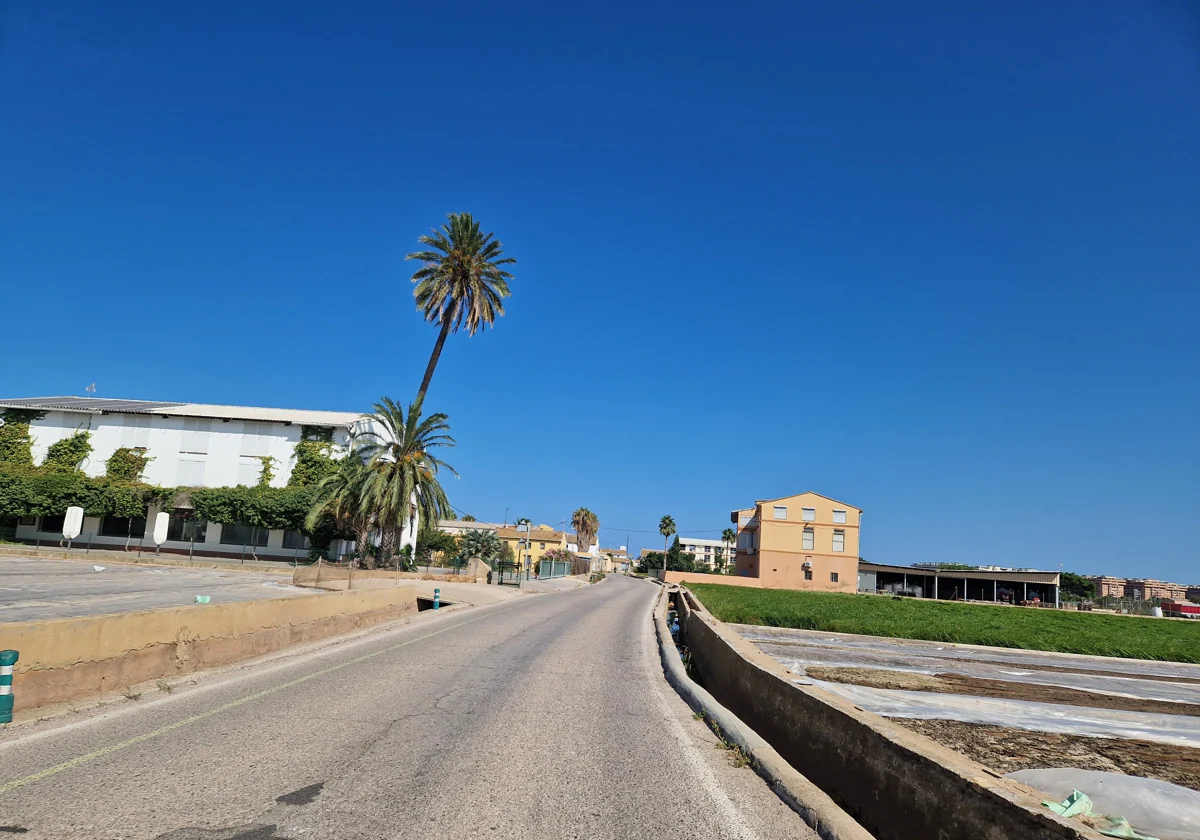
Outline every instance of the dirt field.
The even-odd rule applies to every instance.
[[[1003,774],[1023,769],[1066,767],[1117,772],[1158,779],[1200,791],[1200,749],[1189,748],[1136,740],[1123,740],[1042,733],[952,721],[891,718],[891,722],[920,733],[963,754],[998,773]]]
[[[876,688],[932,692],[1029,701],[1130,711],[1196,716],[1200,716],[1200,704],[1180,703],[1124,697],[1052,686],[976,678],[954,674],[939,674],[932,676],[910,672],[865,668],[808,666],[804,669],[809,676],[823,681],[854,684]]]

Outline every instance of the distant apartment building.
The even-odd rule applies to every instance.
[[[86,430],[92,449],[80,467],[89,478],[105,476],[108,460],[120,449],[137,450],[149,458],[141,478],[146,483],[163,487],[206,488],[259,485],[264,476],[264,464],[271,465],[268,487],[286,488],[296,463],[297,444],[305,438],[328,440],[335,452],[346,453],[351,435],[371,431],[371,421],[360,413],[84,397],[49,397],[0,400],[0,417],[11,408],[33,416],[29,423],[34,465],[43,463],[50,445]],[[301,557],[309,546],[307,537],[298,530],[270,530],[241,523],[218,523],[195,519],[189,507],[171,508],[165,550],[203,555],[237,554],[245,548],[259,556]],[[99,548],[151,543],[146,520],[159,512],[152,508],[138,517],[86,516],[75,544],[88,543]],[[60,541],[65,511],[51,515],[23,517],[15,525],[13,537],[26,541]],[[400,544],[415,546],[416,527],[405,527]],[[334,552],[351,550],[346,544],[335,543]],[[188,504],[184,493],[175,504]]]
[[[680,551],[693,554],[697,560],[705,563],[711,568],[716,568],[717,558],[721,557],[726,566],[732,566],[731,547],[720,540],[679,536]]]
[[[1136,600],[1152,600],[1166,598],[1179,601],[1189,599],[1188,593],[1193,590],[1186,586],[1154,579],[1121,578],[1112,576],[1098,576],[1090,579],[1096,588],[1096,597],[1109,597]],[[1200,594],[1199,588],[1196,593]]]
[[[737,528],[736,572],[739,576],[758,577],[762,587],[828,591],[855,592],[857,588],[860,524],[862,511],[853,506],[810,491],[782,498],[756,501],[754,506],[731,512],[731,520]]]
[[[1125,589],[1126,579],[1109,576],[1099,576],[1099,577],[1090,578],[1096,589],[1096,597],[1110,597],[1121,598],[1125,597]]]
[[[1134,599],[1145,600],[1168,598],[1175,600],[1185,600],[1186,594],[1186,587],[1178,584],[1152,579],[1128,579],[1126,587],[1127,597]]]

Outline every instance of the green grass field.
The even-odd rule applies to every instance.
[[[1001,607],[881,596],[752,589],[711,584],[692,584],[688,586],[714,616],[726,622],[1025,649],[1194,663],[1200,663],[1200,621],[1169,620],[1015,607]]]

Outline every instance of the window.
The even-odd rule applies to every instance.
[[[258,457],[270,455],[270,424],[264,423],[244,422],[240,454],[243,456]]]
[[[839,572],[830,572],[830,581],[835,583],[839,581]]]
[[[192,453],[181,453],[178,463],[176,481],[177,485],[183,487],[194,487],[203,486],[205,469],[205,455]]]
[[[846,510],[833,510],[833,522],[836,524],[846,524]]]
[[[815,536],[814,529],[810,527],[805,527],[803,531],[802,542],[802,549],[805,550],[810,551],[814,550],[815,544]]]
[[[308,537],[298,530],[288,529],[284,531],[282,547],[288,549],[298,549],[307,550],[310,546]]]
[[[833,535],[833,552],[844,552],[845,536],[845,531],[841,529],[835,529]]]
[[[813,573],[811,569],[804,569],[804,580],[813,580]]]
[[[139,539],[145,537],[146,517],[124,517],[104,516],[101,521],[99,534],[103,536],[124,538],[129,537]]]
[[[241,523],[223,523],[220,543],[228,545],[253,545],[259,547],[263,547],[267,545],[269,530]]]
[[[39,531],[46,533],[57,533],[61,534],[65,520],[65,515],[41,516]]]
[[[544,550],[546,546],[547,545],[543,542],[542,541],[539,545],[540,549]]]
[[[194,518],[193,511],[186,509],[177,509],[171,513],[168,524],[167,540],[204,542],[208,521]]]
[[[123,415],[121,421],[122,426],[121,439],[121,446],[131,448],[147,448],[149,444],[149,438],[151,418],[147,416],[135,415]]]
[[[257,485],[261,476],[263,468],[263,462],[256,457],[243,455],[239,457],[237,477],[237,484],[241,486],[252,487]]]
[[[181,440],[180,451],[193,454],[208,454],[209,432],[211,425],[211,421],[207,419],[193,418],[185,418],[183,424],[183,431]]]
[[[787,506],[773,506],[773,515],[775,520],[787,520]]]
[[[18,520],[18,524],[22,526],[32,526],[36,527],[37,523],[37,516],[26,516],[22,517]]]
[[[810,522],[815,521],[816,517],[814,508],[802,508],[802,520]]]

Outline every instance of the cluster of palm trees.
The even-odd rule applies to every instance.
[[[355,436],[338,469],[318,484],[316,500],[305,522],[310,531],[328,521],[355,539],[357,559],[369,567],[377,562],[391,564],[405,531],[415,536],[418,520],[435,523],[451,510],[438,477],[440,469],[453,470],[433,453],[441,447],[454,446],[446,414],[434,413],[422,418],[424,400],[448,333],[464,330],[472,337],[504,314],[502,300],[510,295],[508,282],[513,277],[503,266],[515,263],[515,258],[504,256],[502,246],[492,233],[484,233],[470,213],[451,213],[446,224],[417,240],[426,248],[406,256],[422,265],[412,276],[416,305],[428,322],[439,325],[439,334],[414,401],[405,407],[386,397],[374,405],[374,413],[367,416],[369,430]]]

